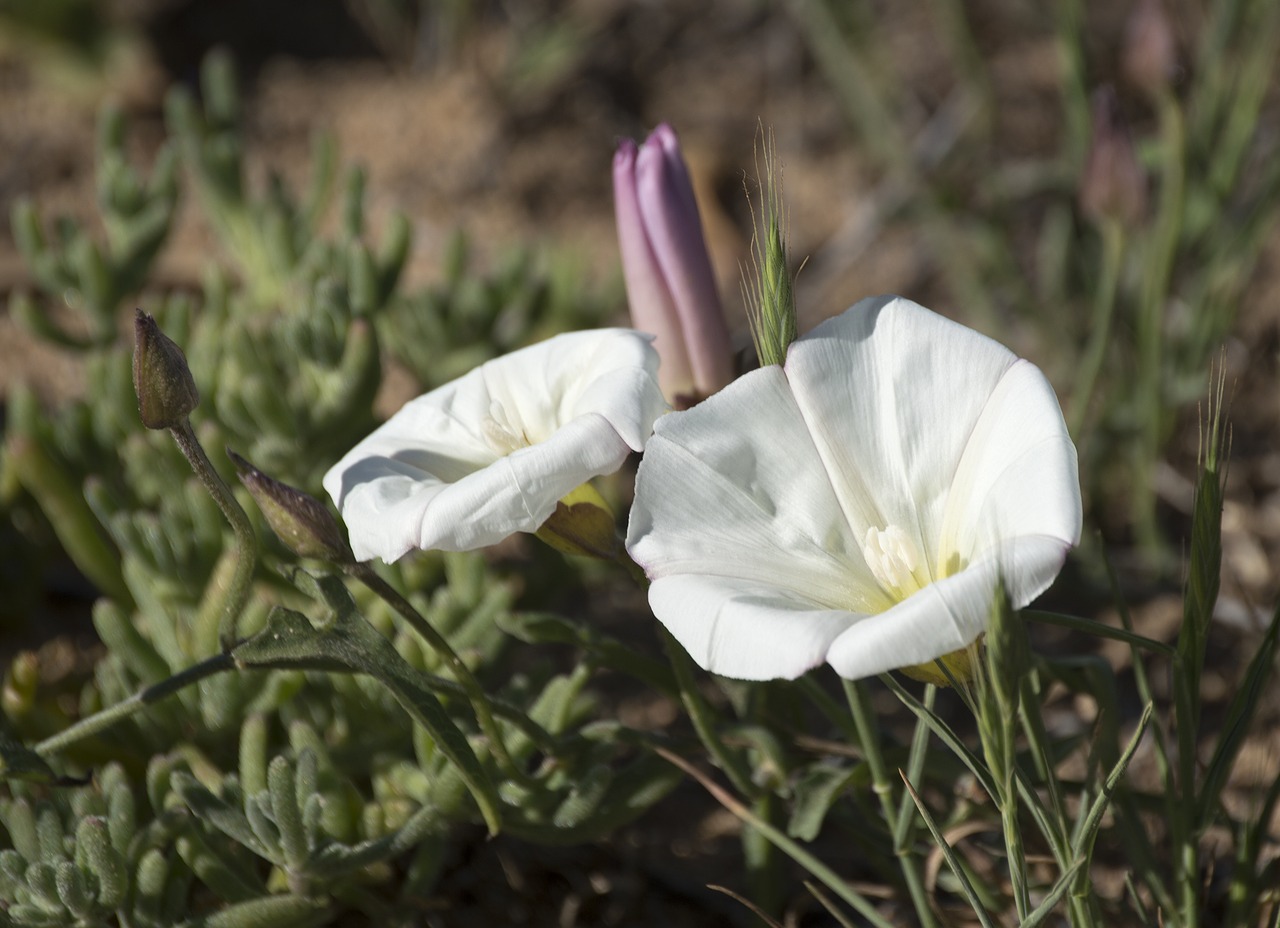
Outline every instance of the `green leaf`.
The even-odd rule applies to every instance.
[[[173,773],[171,786],[197,818],[222,832],[257,855],[269,859],[268,849],[262,844],[243,811],[212,793],[189,774],[181,771]]]
[[[303,667],[363,673],[378,679],[418,724],[426,728],[466,782],[492,834],[500,829],[501,816],[495,787],[466,739],[423,679],[424,675],[406,663],[391,644],[355,613],[353,606],[340,608],[330,626],[317,630],[302,614],[280,607],[273,609],[263,631],[237,646],[231,653],[238,667]]]
[[[612,782],[613,776],[612,770],[606,765],[598,764],[591,767],[572,787],[568,795],[556,811],[553,820],[553,825],[558,828],[572,828],[590,820],[598,810]]]
[[[76,830],[76,848],[77,862],[95,876],[98,882],[98,902],[104,908],[113,910],[122,905],[128,888],[128,875],[124,856],[112,845],[109,827],[106,821],[100,817],[91,816],[82,819]]]
[[[322,924],[330,919],[327,904],[321,901],[289,895],[285,896],[271,896],[231,905],[214,914],[184,922],[180,928],[302,928],[306,926]]]
[[[61,778],[52,769],[39,755],[11,737],[8,733],[0,729],[0,779],[9,780],[19,780],[27,782],[49,784],[60,782]]]
[[[1265,685],[1272,675],[1280,634],[1280,607],[1278,605],[1270,623],[1248,667],[1243,681],[1231,701],[1216,744],[1205,774],[1200,794],[1197,798],[1199,824],[1201,828],[1207,827],[1216,813],[1219,797],[1229,777],[1261,699]]]
[[[1090,804],[1082,805],[1072,849],[1075,857],[1089,860],[1098,830],[1115,789],[1133,757],[1149,725],[1154,708],[1153,704],[1148,703],[1130,740],[1123,753],[1109,773],[1098,794]]]
[[[1041,902],[1021,923],[1019,928],[1036,928],[1047,918],[1072,886],[1076,876],[1087,861],[1083,857],[1075,861],[1068,869],[1061,874],[1055,884],[1044,897]]]
[[[279,830],[281,848],[287,868],[292,872],[299,872],[304,868],[309,855],[293,765],[282,755],[272,760],[268,770],[268,780],[273,818]]]
[[[855,769],[818,762],[807,767],[801,777],[793,787],[794,803],[787,831],[789,836],[806,841],[813,841],[820,832],[826,816],[833,805],[852,784],[855,778]]]

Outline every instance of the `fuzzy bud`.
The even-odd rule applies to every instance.
[[[162,332],[152,316],[138,309],[135,316],[135,346],[133,358],[133,378],[142,423],[149,429],[163,429],[176,427],[182,424],[199,403],[199,394],[183,352],[179,346]]]
[[[338,523],[325,505],[313,497],[266,475],[229,448],[227,453],[236,468],[240,480],[254,498],[270,527],[286,546],[300,557],[313,558],[339,564],[352,564],[355,559]]]
[[[1147,181],[1145,172],[1138,161],[1134,147],[1113,90],[1108,86],[1096,91],[1092,98],[1092,138],[1080,189],[1080,204],[1082,212],[1096,224],[1115,220],[1129,229],[1140,224],[1146,211]]]
[[[764,134],[762,129],[763,167],[759,177],[759,217],[752,245],[751,274],[744,278],[743,289],[747,304],[753,341],[761,366],[784,365],[789,345],[796,339],[798,330],[794,285],[789,266],[789,253],[786,240],[785,209],[782,196],[782,173],[772,133]]]

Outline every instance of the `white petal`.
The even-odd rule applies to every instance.
[[[887,611],[861,618],[833,641],[827,659],[840,676],[853,680],[906,666],[926,663],[973,643],[986,628],[998,576],[1003,578],[1012,599],[1030,588],[1045,588],[1058,573],[1070,544],[1058,538],[1032,535],[1008,543],[996,554],[981,559],[959,573],[929,585]]]
[[[974,426],[996,384],[1017,357],[996,342],[900,297],[881,297],[865,300],[821,325],[792,345],[784,368],[850,526],[857,535],[895,525],[906,531],[927,559],[930,576],[939,577],[935,545],[953,475]]]
[[[820,610],[800,595],[763,584],[709,576],[677,575],[657,580],[649,590],[649,602],[655,614],[702,668],[723,676],[747,680],[793,679],[823,662],[831,643],[857,619],[843,610]]]
[[[1025,535],[1049,535],[1073,546],[1080,538],[1082,515],[1076,454],[1052,388],[1042,373],[1027,361],[1020,360],[1004,374],[975,425],[956,470],[939,535],[939,552],[956,552],[967,562],[1003,540]],[[1022,606],[1040,590],[1014,605]]]
[[[652,580],[688,572],[767,583],[832,607],[882,608],[888,604],[863,564],[858,541],[849,532],[811,438],[780,368],[770,367],[751,372],[692,409],[662,417],[657,423],[640,467],[628,531],[627,549]]]
[[[601,330],[560,336],[487,363],[455,381],[410,402],[339,461],[325,476],[324,485],[339,507],[348,526],[352,548],[358,558],[396,559],[415,548],[466,550],[494,543],[517,531],[534,531],[551,514],[558,499],[591,477],[617,470],[631,450],[641,448],[656,416],[666,408],[656,382],[657,357],[646,336],[627,330]],[[519,450],[497,447],[508,438]]]

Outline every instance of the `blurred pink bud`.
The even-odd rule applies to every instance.
[[[1080,190],[1081,211],[1094,222],[1114,220],[1129,228],[1139,225],[1146,211],[1147,177],[1137,158],[1131,138],[1113,90],[1107,86],[1094,92],[1092,99],[1092,138]]]
[[[1164,91],[1170,84],[1176,72],[1177,62],[1176,40],[1172,25],[1162,0],[1137,0],[1126,25],[1123,54],[1123,68],[1128,79],[1136,86],[1153,96]]]
[[[613,170],[615,203],[620,249],[632,320],[636,329],[656,335],[655,346],[662,361],[658,378],[667,399],[676,407],[686,407],[726,386],[734,376],[728,333],[702,231],[702,226],[689,175],[674,130],[665,123],[658,126],[640,147],[631,139],[622,140],[614,156]]]

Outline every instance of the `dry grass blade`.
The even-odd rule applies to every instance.
[[[811,881],[804,881],[804,886],[810,893],[837,922],[844,928],[856,928],[835,905],[834,901],[827,897],[817,885]]]
[[[877,928],[894,928],[891,924],[859,893],[827,866],[782,832],[755,814],[745,805],[685,758],[663,747],[654,747],[655,753],[681,770],[701,785],[728,811],[742,822],[756,829],[777,847],[806,869]]]
[[[753,902],[735,891],[718,884],[707,884],[707,889],[721,893],[731,898],[749,910],[770,928],[784,928],[784,926],[770,916],[766,912]]]

